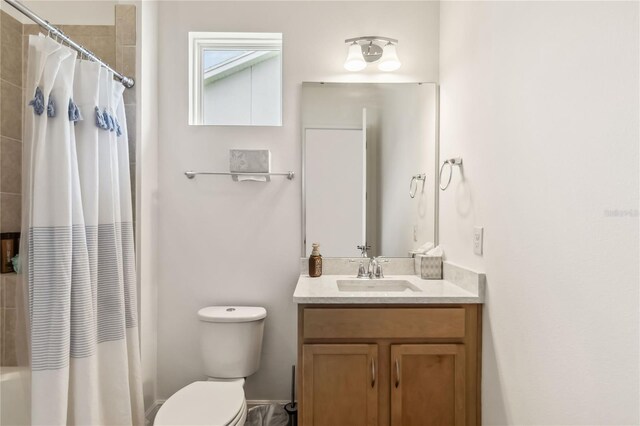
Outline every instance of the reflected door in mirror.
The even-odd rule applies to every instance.
[[[365,184],[365,133],[363,129],[306,128],[304,133],[305,153],[306,237],[306,253],[310,253],[311,243],[321,243],[324,252],[329,253],[333,256],[342,257],[354,256],[357,245],[361,244],[365,241],[366,223],[364,192]]]

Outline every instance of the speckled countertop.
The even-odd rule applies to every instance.
[[[382,281],[393,281],[402,280],[410,283],[411,287],[403,291],[354,291],[344,291],[339,289],[338,280],[356,280],[355,274],[345,273],[344,266],[348,265],[349,260],[339,261],[335,260],[334,263],[340,263],[337,268],[330,264],[326,273],[317,278],[310,278],[303,266],[293,297],[294,302],[300,304],[453,304],[464,303],[479,304],[484,302],[485,282],[485,275],[461,267],[445,261],[443,265],[443,280],[428,280],[422,279],[418,276],[404,273],[387,274]],[[357,281],[356,285],[367,285],[367,279]],[[403,271],[396,269],[400,272],[409,272],[403,267]],[[390,267],[390,273],[395,269]]]

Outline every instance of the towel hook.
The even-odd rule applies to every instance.
[[[449,186],[451,182],[453,166],[462,166],[462,157],[454,157],[456,158],[451,158],[444,161],[440,168],[439,177],[439,185],[441,190],[446,190]],[[442,180],[443,182],[442,175],[443,171],[445,167],[445,165],[449,165],[449,175],[446,183],[443,187]]]
[[[423,173],[421,174],[413,175],[410,182],[410,189],[409,194],[410,198],[414,198],[416,194],[418,185],[418,181],[422,181],[422,192],[424,189],[424,184],[426,179],[426,175],[427,174]]]

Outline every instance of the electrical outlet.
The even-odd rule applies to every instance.
[[[483,227],[474,227],[473,239],[474,253],[478,255],[482,255],[483,253]]]

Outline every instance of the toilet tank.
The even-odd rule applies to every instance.
[[[259,369],[263,335],[264,323],[266,316],[266,310],[262,307],[230,306],[214,306],[203,308],[198,311],[201,351],[204,364],[204,373],[211,378],[229,379],[246,377],[254,373]]]

